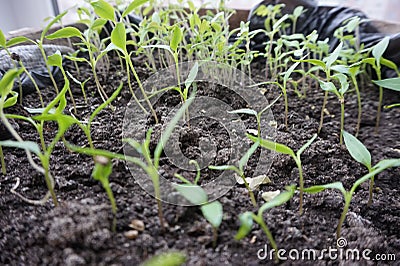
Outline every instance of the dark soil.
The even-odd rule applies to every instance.
[[[267,239],[260,227],[255,225],[249,236],[239,242],[233,239],[240,225],[238,215],[246,211],[256,211],[244,186],[236,185],[224,196],[219,199],[223,205],[224,215],[220,228],[216,248],[212,244],[212,228],[203,217],[199,207],[184,207],[163,203],[164,216],[169,226],[162,232],[159,224],[155,199],[143,190],[122,161],[113,161],[113,172],[110,178],[111,186],[118,205],[116,233],[111,230],[113,217],[107,196],[100,183],[92,179],[93,161],[92,157],[69,152],[60,142],[52,155],[51,170],[56,179],[56,194],[61,206],[55,208],[50,200],[45,206],[32,206],[9,192],[19,177],[21,182],[17,191],[29,198],[39,199],[47,190],[44,178],[29,165],[24,150],[3,148],[7,167],[7,175],[1,175],[0,192],[0,264],[11,265],[137,265],[155,254],[170,250],[183,251],[187,257],[187,265],[273,265],[272,259],[260,260],[257,255],[260,249],[271,248]],[[399,203],[400,169],[391,169],[377,175],[372,206],[367,206],[368,194],[368,183],[363,184],[354,195],[350,209],[343,227],[342,235],[347,241],[347,249],[371,250],[370,257],[380,254],[394,254],[400,259],[400,207]],[[298,194],[288,203],[265,213],[264,218],[276,240],[278,247],[286,250],[323,249],[336,248],[335,230],[343,207],[343,197],[339,192],[331,190],[314,195],[305,195],[304,215],[298,213]],[[331,94],[327,107],[328,111],[323,129],[315,141],[302,155],[306,187],[313,185],[341,181],[347,190],[359,178],[367,173],[366,169],[351,158],[345,147],[339,145],[339,130],[340,110],[338,100]],[[400,108],[383,110],[378,134],[374,134],[375,117],[377,108],[378,90],[369,84],[362,87],[363,114],[359,138],[371,152],[374,164],[383,158],[400,158]],[[309,87],[306,98],[300,98],[289,88],[289,130],[285,131],[283,98],[271,108],[278,124],[276,141],[297,150],[317,132],[323,93],[313,87]],[[122,123],[130,93],[127,87],[114,103],[115,111],[108,109],[101,112],[96,119],[92,129],[92,135],[96,148],[122,153]],[[217,121],[197,119],[189,131],[186,125],[182,127],[178,146],[187,157],[198,160],[200,156],[198,149],[199,139],[206,136],[216,140],[217,154],[213,163],[222,165],[226,162],[227,132]],[[268,175],[272,182],[262,186],[255,192],[258,203],[263,204],[262,191],[284,190],[285,186],[298,183],[298,172],[294,161],[288,155],[276,155]],[[94,82],[90,80],[87,85],[88,103],[84,102],[79,85],[71,84],[79,108],[77,118],[84,121],[102,101],[98,95]],[[282,265],[346,265],[351,263],[362,264],[396,265],[395,261],[347,261],[343,259],[334,260],[326,256],[321,261],[295,260],[282,261]],[[99,75],[105,90],[110,95],[126,77],[116,65],[107,72]],[[356,123],[357,105],[355,93],[350,91],[346,100],[345,129],[353,134]],[[24,122],[16,121],[15,126],[25,140],[39,141],[39,137],[32,126]],[[146,228],[136,239],[129,239],[123,234],[130,230],[129,225],[132,219],[142,220]],[[85,137],[77,127],[73,127],[65,135],[69,142],[79,145],[87,145]],[[179,102],[179,96],[168,95],[169,99],[159,101],[156,109],[161,118],[164,108]],[[384,104],[400,103],[400,94],[385,90]],[[161,162],[161,171],[171,177],[177,170],[164,158]],[[281,93],[276,87],[265,87],[267,100],[271,102]],[[23,107],[37,107],[39,101],[34,93],[24,99]],[[51,139],[57,129],[56,123],[46,123],[46,138]],[[205,85],[201,93],[218,97],[227,96],[228,90],[217,93],[209,91]],[[44,101],[48,102],[56,96],[51,89],[42,90]],[[6,110],[10,113],[30,115],[19,105]],[[205,169],[202,173],[204,183],[214,178],[211,172]],[[141,79],[145,80],[151,73],[137,65]],[[154,148],[162,128],[160,125],[155,131],[151,147]],[[89,70],[81,66],[81,81],[91,76]],[[226,97],[237,108],[243,108],[235,97]],[[195,172],[181,171],[182,175],[193,180]],[[253,72],[264,72],[256,64]],[[256,76],[255,81],[263,81],[262,76]],[[145,128],[153,126],[150,118]],[[72,113],[72,105],[66,108],[68,113]],[[253,122],[248,117],[244,117],[249,125]],[[252,165],[259,152],[249,161]],[[72,66],[69,71],[77,76]],[[246,172],[251,174],[251,166]]]

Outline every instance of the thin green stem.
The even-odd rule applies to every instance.
[[[240,175],[244,182],[246,189],[248,190],[251,201],[254,207],[257,207],[258,206],[253,191],[251,190],[249,185],[245,178],[244,173],[240,173]]]
[[[109,185],[108,179],[107,181],[106,179],[103,185],[103,189],[104,188],[110,201],[111,205],[111,207],[113,215],[113,220],[112,231],[115,232],[116,230],[116,219],[117,207],[115,199],[112,191]]]
[[[45,172],[45,181],[51,196],[54,204],[56,208],[58,205],[57,197],[56,197],[54,189],[54,180],[50,173],[49,166],[49,159],[44,156],[42,157],[41,157],[43,168],[44,166]]]
[[[359,132],[360,128],[361,118],[362,113],[361,98],[358,83],[355,76],[352,75],[351,78],[354,85],[357,97],[358,108],[358,112],[356,128],[355,136],[358,137]]]
[[[157,115],[146,93],[141,82],[139,77],[137,73],[129,56],[126,56],[126,60],[128,60],[129,65],[133,74],[135,78],[138,83],[140,89],[145,100],[148,105],[155,120],[156,124],[158,124],[159,123]]]
[[[383,98],[383,89],[380,85],[379,90],[379,100],[377,112],[376,121],[375,130],[375,134],[379,134],[378,133],[380,122],[381,113]]]
[[[367,205],[370,206],[372,204],[373,196],[374,179],[374,178],[375,177],[371,177],[369,187],[369,199]]]
[[[346,193],[348,193],[348,195],[345,195],[345,204],[340,218],[339,223],[337,227],[336,234],[337,239],[339,239],[341,235],[341,232],[342,226],[345,220],[350,204],[352,196],[352,192],[351,191]]]
[[[1,144],[0,147],[0,153],[1,167],[3,175],[6,175],[6,167],[5,160]]]
[[[324,96],[323,103],[321,111],[320,122],[318,130],[318,134],[322,130],[324,118],[325,107],[326,107],[328,97],[328,93],[329,92],[325,91]]]
[[[300,188],[299,201],[299,214],[302,215],[303,213],[303,206],[304,188],[304,182],[302,166],[300,158],[294,157],[296,164],[298,168],[299,174],[299,184]]]
[[[343,136],[344,124],[345,108],[344,102],[344,98],[342,98],[340,99],[341,111],[341,115],[340,132],[340,145],[344,144],[343,143]]]
[[[272,234],[269,229],[267,225],[265,223],[262,216],[258,216],[254,214],[252,214],[252,216],[253,220],[257,222],[260,226],[263,231],[267,237],[272,247],[276,252],[274,252],[275,258],[275,262],[278,262],[279,260],[278,256],[277,255],[278,248]]]

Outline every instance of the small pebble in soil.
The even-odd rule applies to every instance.
[[[133,240],[137,238],[139,234],[140,233],[136,230],[131,230],[126,232],[125,231],[124,236],[128,239]]]
[[[129,225],[129,227],[135,230],[143,232],[145,228],[144,222],[142,220],[134,219],[133,219]]]

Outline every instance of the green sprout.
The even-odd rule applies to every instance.
[[[341,42],[329,56],[324,58],[323,60],[313,59],[309,59],[293,60],[296,62],[306,62],[319,67],[322,69],[326,76],[326,82],[330,82],[331,80],[331,75],[332,65],[337,61],[339,57],[343,47],[343,43]],[[320,132],[323,126],[325,108],[327,103],[328,97],[328,91],[325,91],[323,103],[321,111],[320,124],[318,129],[318,133]],[[313,76],[318,80],[320,80],[320,78],[316,76]]]
[[[372,170],[372,166],[371,155],[367,148],[354,136],[349,133],[343,130],[343,134],[346,147],[353,158],[354,159],[358,162],[364,165],[368,170],[370,173]],[[372,201],[373,192],[374,180],[374,176],[370,177],[369,194],[368,206],[371,205]]]
[[[184,182],[184,184],[174,184],[175,189],[186,199],[192,204],[197,205],[201,205],[200,209],[201,209],[203,215],[208,222],[212,225],[213,229],[213,246],[216,247],[218,235],[218,229],[222,221],[223,215],[223,209],[222,205],[219,201],[215,200],[211,202],[208,200],[208,196],[205,190],[201,186],[197,185],[200,177],[200,167],[196,161],[192,160],[188,162],[196,165],[197,172],[195,181],[193,183],[184,178],[182,175],[176,174],[174,176]]]
[[[255,152],[259,145],[259,142],[255,142],[247,151],[243,157],[239,160],[238,165],[239,166],[231,165],[213,166],[209,166],[209,169],[222,171],[229,170],[236,172],[242,179],[248,192],[250,196],[251,201],[254,207],[257,207],[257,202],[255,198],[254,194],[249,185],[249,184],[246,179],[245,174],[244,167],[254,152]]]
[[[18,76],[21,71],[18,71],[14,69],[15,70],[9,71],[7,72],[0,81],[0,112],[2,120],[2,121],[6,120],[3,113],[4,109],[13,106],[17,103],[18,97],[18,93],[10,90],[11,87],[12,89],[13,79],[11,79],[17,76]],[[6,165],[2,148],[1,143],[0,145],[0,159],[1,167],[3,175],[6,175]],[[11,129],[6,126],[11,126],[7,123],[5,123],[6,128]],[[8,96],[11,95],[11,97]]]
[[[342,135],[344,128],[345,103],[344,94],[348,91],[349,87],[349,82],[348,84],[347,77],[343,74],[339,73],[334,75],[333,74],[332,78],[339,80],[340,85],[340,89],[337,89],[334,83],[330,82],[325,82],[321,80],[320,81],[320,85],[322,89],[323,90],[327,92],[331,92],[335,94],[338,98],[340,103],[341,108],[341,112],[340,133],[340,144],[344,143],[343,142],[343,135]]]
[[[317,138],[317,133],[295,153],[292,149],[285,145],[268,140],[257,137],[252,136],[248,134],[247,137],[262,147],[267,149],[273,151],[280,153],[289,155],[295,160],[297,167],[299,171],[299,184],[300,188],[299,213],[302,214],[303,212],[303,203],[304,183],[303,172],[301,160],[300,156],[313,142]]]
[[[162,208],[160,181],[159,183],[160,178],[158,169],[161,156],[164,146],[173,132],[174,128],[186,110],[194,100],[196,91],[194,91],[183,105],[179,109],[161,136],[152,156],[150,150],[150,141],[152,132],[152,128],[147,131],[145,140],[141,143],[132,139],[123,139],[123,141],[133,147],[137,152],[143,156],[144,161],[138,157],[131,156],[120,154],[118,154],[104,150],[91,148],[85,148],[72,145],[64,140],[65,145],[70,149],[76,152],[93,156],[103,156],[111,159],[113,158],[132,163],[142,168],[151,179],[154,187],[154,197],[156,198],[158,210],[158,216],[161,228],[164,230],[165,226]]]
[[[382,76],[381,67],[384,62],[384,60],[383,55],[389,45],[390,37],[388,37],[388,36],[384,38],[379,42],[372,48],[372,53],[373,57],[369,58],[363,59],[363,62],[372,66],[376,73],[378,80],[382,80]],[[375,133],[377,133],[379,128],[381,112],[382,107],[383,95],[383,90],[382,86],[378,85],[379,87],[379,100],[377,112],[375,129]]]
[[[116,229],[116,219],[117,207],[113,193],[110,187],[109,180],[109,176],[111,175],[112,171],[112,163],[110,159],[104,156],[94,156],[94,159],[95,165],[93,169],[92,176],[95,180],[100,181],[100,182],[105,190],[110,200],[112,209],[112,212],[114,216],[113,224],[112,228],[114,232]]]
[[[183,265],[186,261],[187,259],[184,253],[180,252],[173,251],[169,251],[154,256],[148,259],[139,266],[179,266]]]
[[[244,213],[240,214],[239,218],[241,225],[235,237],[236,240],[240,240],[247,236],[250,232],[253,226],[253,221],[260,225],[261,228],[265,234],[271,245],[273,249],[277,251],[278,249],[277,245],[270,230],[269,229],[264,220],[263,217],[264,212],[275,207],[280,206],[284,204],[290,200],[293,196],[295,191],[295,186],[286,186],[286,191],[282,192],[271,200],[263,204],[258,210],[257,214],[252,212],[248,211]],[[276,251],[275,254],[275,262],[279,261]]]
[[[345,201],[343,210],[337,227],[336,234],[337,239],[340,238],[341,233],[341,229],[346,217],[347,213],[349,209],[352,198],[355,191],[361,184],[383,171],[389,168],[396,167],[400,167],[400,159],[385,159],[382,160],[372,167],[370,172],[359,179],[355,182],[349,191],[346,191],[341,182],[336,182],[328,184],[322,185],[318,185],[314,186],[304,189],[305,193],[315,194],[327,189],[336,189],[340,191],[343,195]]]

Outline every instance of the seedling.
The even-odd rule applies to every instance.
[[[345,110],[344,106],[345,102],[344,95],[348,90],[349,88],[349,84],[347,80],[347,78],[344,74],[338,73],[340,74],[335,74],[332,78],[339,80],[340,85],[340,89],[338,90],[335,85],[331,82],[325,82],[321,80],[320,83],[321,88],[325,91],[334,93],[338,98],[340,103],[341,109],[341,113],[340,132],[340,144],[342,144],[343,140],[343,135],[342,135],[344,128],[344,118]]]
[[[213,229],[213,246],[216,247],[218,235],[218,229],[222,221],[223,215],[223,208],[221,203],[216,200],[212,202],[208,201],[208,196],[205,190],[201,186],[197,185],[197,183],[200,177],[200,168],[196,161],[190,161],[189,163],[196,165],[197,172],[195,181],[193,183],[189,181],[179,174],[174,175],[186,184],[175,184],[174,186],[177,191],[186,199],[192,204],[197,205],[201,205],[201,210],[203,215],[208,222],[212,225]]]
[[[396,167],[400,167],[400,159],[384,159],[376,164],[376,165],[372,167],[370,172],[359,179],[355,182],[349,191],[346,191],[341,182],[336,182],[324,185],[319,185],[310,187],[303,190],[307,193],[313,194],[318,193],[327,189],[337,189],[343,194],[345,202],[343,210],[337,227],[336,234],[337,239],[339,239],[341,235],[341,229],[347,214],[353,195],[356,189],[363,183],[383,171],[389,168]]]
[[[255,110],[246,108],[232,111],[228,111],[228,113],[233,114],[245,114],[250,115],[255,117],[257,122],[257,134],[260,138],[261,134],[261,117],[263,113],[269,109],[278,101],[281,96],[280,94],[276,99],[260,111],[257,113]]]
[[[0,83],[1,94],[0,103],[0,117],[3,123],[12,135],[15,140],[1,141],[0,145],[5,146],[21,148],[25,150],[29,162],[34,168],[45,176],[46,184],[49,190],[45,197],[38,201],[27,199],[13,190],[11,191],[27,202],[34,204],[41,204],[45,203],[50,195],[53,199],[53,202],[56,207],[58,203],[54,190],[54,180],[49,170],[50,165],[49,162],[50,155],[59,138],[63,135],[66,129],[60,126],[55,138],[47,148],[43,138],[43,132],[39,129],[43,129],[43,125],[36,124],[32,119],[21,117],[20,118],[32,123],[41,134],[40,134],[42,142],[43,153],[41,152],[39,147],[36,143],[29,141],[24,141],[14,129],[9,122],[7,116],[2,112],[5,105],[7,96],[11,91],[14,80],[21,72],[15,69],[12,69],[6,73]],[[64,88],[60,93],[48,106],[44,111],[45,113],[49,112],[57,103],[61,103],[57,110],[60,112],[65,106],[65,93],[68,88],[68,82],[66,82]],[[32,153],[36,154],[41,161],[42,167],[35,163],[32,157]]]
[[[1,117],[3,121],[5,120],[3,116],[4,115],[3,110],[6,108],[13,106],[17,103],[18,95],[19,94],[15,92],[10,90],[10,86],[12,89],[13,79],[11,78],[15,77],[21,73],[21,71],[13,70],[8,72],[7,72],[0,81],[0,107]],[[0,159],[1,167],[3,175],[6,175],[6,166],[3,152],[1,144],[0,145]],[[6,128],[10,125],[6,124],[5,124]],[[11,95],[11,97],[8,96]]]
[[[112,212],[114,216],[113,226],[112,227],[113,231],[115,231],[116,227],[116,216],[117,208],[114,196],[109,183],[109,176],[111,175],[112,171],[112,163],[110,159],[109,161],[109,158],[102,156],[95,156],[94,159],[95,165],[93,169],[92,176],[95,180],[100,181],[108,196],[110,200],[112,209]]]
[[[361,97],[360,93],[357,79],[357,75],[360,73],[360,69],[361,61],[360,62],[350,65],[351,66],[339,65],[333,66],[332,69],[341,73],[345,74],[349,76],[354,86],[356,93],[357,97],[358,111],[356,128],[356,132],[355,134],[357,138],[359,132],[362,112]]]
[[[282,91],[284,97],[285,107],[285,127],[287,131],[288,129],[288,105],[287,88],[287,84],[289,80],[290,76],[294,71],[296,69],[300,62],[296,62],[285,72],[282,83],[281,85],[279,82],[275,82],[271,81],[259,83],[254,85],[255,86],[257,86],[265,84],[273,84],[278,86]]]
[[[293,60],[296,62],[300,61],[301,62],[307,62],[313,65],[319,66],[323,71],[326,75],[326,82],[330,82],[331,80],[331,72],[332,66],[337,60],[338,59],[344,43],[340,43],[332,53],[327,57],[322,60],[315,59],[311,59]],[[321,112],[320,124],[318,129],[318,133],[320,132],[323,126],[324,114],[328,96],[328,91],[325,91],[323,103],[322,107]]]
[[[345,144],[351,156],[358,162],[364,165],[368,170],[370,173],[372,170],[372,166],[371,155],[370,153],[364,145],[355,137],[349,133],[345,131],[343,131],[344,141],[345,139]],[[373,192],[374,180],[374,176],[370,177],[369,194],[368,206],[371,205],[372,201]]]
[[[127,155],[118,154],[104,150],[91,148],[83,148],[72,145],[65,141],[66,146],[73,151],[93,156],[103,156],[109,158],[114,158],[132,163],[142,168],[151,179],[154,187],[154,197],[156,198],[158,209],[158,215],[161,228],[164,230],[165,226],[163,215],[161,199],[161,193],[159,179],[159,171],[158,173],[160,159],[165,143],[167,142],[173,131],[175,126],[183,115],[185,111],[190,105],[194,99],[196,91],[194,91],[185,103],[180,108],[176,113],[161,136],[161,138],[158,143],[153,154],[153,158],[151,157],[150,146],[150,140],[152,132],[152,128],[147,131],[145,140],[141,143],[133,139],[124,139],[123,141],[130,145],[143,157],[144,161],[141,158]]]
[[[383,59],[383,55],[389,44],[390,38],[388,36],[384,38],[378,43],[373,47],[372,52],[373,58],[367,58],[362,61],[372,66],[374,69],[376,73],[378,80],[382,79],[381,67]],[[377,85],[379,86],[379,101],[376,119],[375,132],[376,134],[378,131],[380,120],[383,97],[383,90],[382,86]]]
[[[249,211],[241,214],[239,217],[241,225],[235,237],[236,240],[240,240],[247,236],[250,232],[253,226],[253,221],[260,225],[261,228],[272,246],[273,250],[278,251],[278,248],[271,232],[265,222],[263,218],[263,213],[268,210],[273,208],[284,204],[290,200],[293,196],[295,191],[295,186],[294,185],[286,187],[286,191],[282,192],[271,200],[267,202],[261,206],[256,214]],[[280,261],[275,251],[275,262]]]
[[[316,139],[317,133],[295,153],[292,149],[285,145],[268,140],[262,139],[248,134],[247,137],[253,141],[257,144],[259,143],[260,146],[267,149],[284,154],[290,155],[295,161],[299,171],[299,184],[300,188],[299,213],[302,214],[303,212],[303,201],[304,185],[303,172],[301,160],[300,156],[312,143]]]
[[[255,142],[245,154],[239,161],[237,166],[232,165],[214,166],[209,166],[210,169],[223,171],[230,170],[236,172],[242,179],[245,185],[245,186],[249,193],[251,201],[254,207],[257,207],[257,202],[255,198],[254,194],[250,187],[248,182],[247,181],[245,176],[244,167],[254,152],[255,152],[259,145],[259,142]]]

